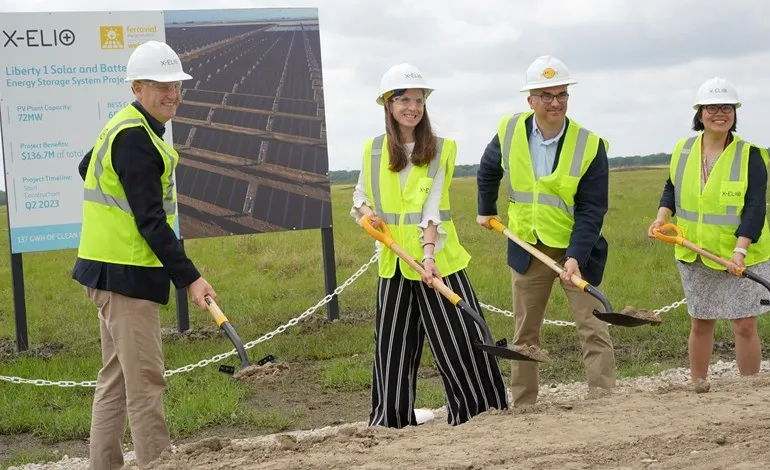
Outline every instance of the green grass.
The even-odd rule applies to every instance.
[[[33,463],[50,462],[55,462],[61,459],[62,455],[50,451],[38,449],[26,450],[15,453],[10,457],[1,462],[0,463],[0,470],[5,470],[11,467],[22,467],[27,464]]]
[[[339,360],[329,363],[324,369],[322,374],[324,387],[329,388],[347,391],[361,391],[370,389],[372,371],[371,366],[371,362],[368,357],[358,356],[357,357]]]
[[[245,342],[255,339],[298,316],[325,295],[319,230],[186,241],[186,250],[218,293],[218,302]],[[27,357],[0,362],[0,375],[53,380],[94,380],[100,364],[97,316],[81,287],[69,277],[76,250],[23,255],[29,335],[32,348],[44,343],[62,343],[64,348],[49,360]],[[673,258],[673,246],[646,237],[646,229],[654,215],[666,176],[666,169],[611,172],[610,205],[604,232],[611,247],[603,288],[617,312],[627,305],[653,310],[681,299],[683,294]],[[339,296],[341,321],[329,325],[319,320],[327,315],[325,306],[314,313],[313,317],[248,351],[252,361],[271,353],[286,362],[326,361],[305,379],[334,393],[360,393],[369,386],[373,346],[376,264]],[[218,373],[216,364],[170,377],[165,403],[172,437],[181,438],[219,425],[252,429],[284,430],[298,426],[302,418],[275,403],[256,409],[245,406],[250,400],[259,400],[259,390]],[[0,434],[30,433],[52,442],[88,437],[92,388],[39,387],[0,382]],[[506,239],[497,232],[483,230],[475,224],[476,204],[475,179],[455,179],[452,191],[453,213],[462,241],[473,257],[468,273],[482,302],[511,310],[511,283],[505,255]],[[684,306],[665,315],[661,327],[612,328],[620,377],[654,373],[671,366],[686,366],[689,321]],[[373,241],[349,216],[352,186],[344,185],[332,188],[335,249],[338,283],[342,283],[373,255]],[[543,327],[543,346],[556,361],[541,368],[543,383],[585,380],[575,328],[548,326]],[[164,344],[167,369],[174,369],[233,349],[225,338]],[[15,336],[7,235],[0,238],[0,339],[11,342]],[[438,380],[418,382],[418,406],[442,406],[444,397]],[[546,313],[549,319],[572,320],[563,292],[556,286]],[[513,319],[484,311],[495,339],[513,336]],[[208,314],[191,307],[191,328],[211,327],[214,323]],[[174,298],[162,311],[162,324],[168,328],[176,325]],[[733,341],[729,324],[721,323],[717,331],[717,341]],[[770,338],[768,318],[760,318],[761,337]],[[431,366],[430,350],[425,347],[422,365]],[[505,198],[501,187],[500,214],[505,214]],[[500,365],[507,377],[510,367],[504,360]],[[236,365],[235,356],[222,362]]]

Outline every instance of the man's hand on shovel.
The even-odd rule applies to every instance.
[[[217,294],[208,282],[202,277],[200,277],[187,287],[188,292],[192,301],[198,306],[201,311],[207,311],[208,305],[205,299],[208,295],[215,300]]]
[[[572,281],[573,274],[577,274],[577,276],[582,277],[577,260],[570,257],[565,261],[564,265],[564,269],[559,275],[562,281],[568,285],[575,285]]]

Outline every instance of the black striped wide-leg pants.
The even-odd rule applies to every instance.
[[[414,412],[417,376],[424,339],[426,335],[443,382],[448,414],[447,421],[450,425],[462,424],[474,416],[491,408],[504,409],[508,407],[506,391],[496,358],[474,347],[471,342],[476,339],[481,340],[481,330],[473,321],[439,293],[421,281],[407,280],[397,268],[393,278],[378,278],[375,336],[376,347],[373,371],[369,425],[399,428],[417,424]],[[442,278],[445,283],[481,314],[481,310],[465,271],[461,271]]]

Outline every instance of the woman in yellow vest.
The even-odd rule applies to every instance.
[[[769,297],[767,290],[758,284],[737,276],[739,267],[748,267],[761,277],[770,278],[770,235],[766,219],[767,151],[745,141],[735,133],[737,120],[736,110],[740,105],[735,87],[726,79],[715,77],[704,82],[697,94],[693,130],[702,132],[696,136],[680,140],[673,150],[669,176],[662,195],[656,220],[649,227],[648,236],[653,237],[653,229],[662,226],[674,213],[685,238],[731,262],[728,269],[681,246],[676,246],[675,255],[691,319],[691,328],[688,346],[692,381],[697,392],[709,391],[707,375],[712,353],[714,329],[718,319],[731,320],[735,343],[737,364],[741,375],[751,375],[760,371],[761,349],[755,318],[769,309],[764,304]]]
[[[423,278],[388,249],[377,243],[379,274],[377,293],[374,360],[369,424],[397,428],[418,424],[414,409],[417,375],[424,339],[426,335],[443,381],[446,399],[448,424],[457,425],[490,408],[507,409],[506,390],[495,358],[471,346],[482,337],[479,328],[456,307],[430,287],[433,277],[440,278],[480,313],[480,307],[465,271],[471,257],[460,244],[450,212],[449,193],[456,154],[456,144],[453,140],[437,137],[433,134],[425,103],[431,92],[419,70],[410,64],[399,64],[390,68],[382,78],[377,103],[385,108],[385,133],[365,142],[362,170],[354,193],[351,214],[359,223],[362,216],[369,215],[375,228],[384,219],[397,243],[423,264],[428,274]]]

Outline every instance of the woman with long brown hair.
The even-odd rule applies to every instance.
[[[414,408],[418,368],[426,335],[444,385],[448,424],[457,425],[490,408],[507,409],[506,390],[495,358],[472,346],[482,337],[479,327],[456,307],[431,287],[433,277],[439,278],[480,313],[480,307],[465,270],[471,257],[460,243],[451,217],[449,194],[457,150],[455,140],[434,136],[425,103],[432,91],[417,68],[409,64],[397,64],[383,75],[377,102],[384,107],[385,134],[369,139],[365,144],[362,170],[354,193],[351,214],[359,224],[362,216],[369,216],[372,226],[377,227],[382,219],[389,226],[396,243],[421,262],[427,274],[421,276],[389,250],[377,245],[379,257],[375,335],[376,346],[372,380],[370,424],[397,428],[417,424]]]

